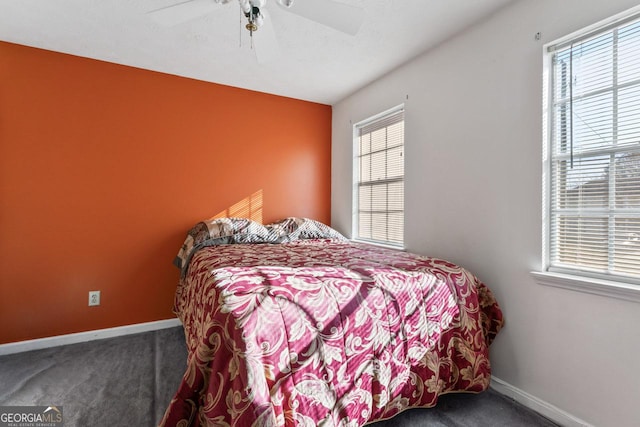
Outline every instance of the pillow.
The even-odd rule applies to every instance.
[[[268,225],[266,227],[270,235],[277,235],[279,243],[305,239],[328,239],[347,240],[342,234],[330,227],[318,221],[307,218],[290,217]]]
[[[249,219],[243,218],[218,218],[200,222],[193,227],[187,234],[187,236],[178,254],[174,260],[174,265],[183,270],[183,274],[191,258],[196,251],[204,247],[218,244],[231,243],[255,243],[264,242],[268,237],[266,228],[262,225]]]
[[[187,267],[194,254],[200,249],[210,246],[237,243],[284,243],[304,239],[328,239],[347,240],[344,236],[327,225],[311,219],[305,218],[290,217],[280,221],[264,226],[252,220],[243,218],[222,218],[206,220],[198,223],[188,232],[185,240],[174,261],[174,265],[181,269],[182,277],[186,274]]]

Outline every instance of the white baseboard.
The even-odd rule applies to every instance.
[[[592,425],[570,414],[565,411],[522,390],[492,375],[491,387],[496,391],[513,399],[524,406],[540,414],[558,424],[567,427],[593,427]]]
[[[114,337],[180,326],[181,324],[180,319],[170,319],[136,324],[84,332],[70,334],[4,344],[0,344],[0,356],[4,355],[24,352],[58,346]]]

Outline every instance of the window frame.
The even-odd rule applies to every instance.
[[[352,161],[353,169],[352,186],[352,240],[365,243],[396,249],[405,250],[405,233],[404,222],[405,216],[404,185],[406,173],[404,171],[402,176],[403,190],[403,207],[402,211],[403,219],[402,242],[398,243],[389,241],[364,238],[359,235],[359,199],[360,177],[360,167],[359,160],[360,156],[359,139],[359,129],[366,126],[385,119],[400,112],[405,113],[405,104],[400,104],[353,124],[352,129],[353,150]],[[406,132],[403,132],[403,141],[402,145],[403,149],[403,169],[406,165],[406,157],[404,154],[406,143],[405,138]],[[406,124],[406,118],[404,115],[402,121]]]
[[[551,266],[551,242],[552,165],[552,148],[554,119],[553,98],[553,62],[554,51],[565,48],[573,43],[579,42],[640,19],[640,5],[619,14],[561,38],[545,45],[543,56],[543,157],[543,178],[542,182],[543,192],[542,245],[542,271],[532,271],[531,275],[538,284],[567,289],[631,301],[640,302],[640,278],[635,278],[598,273],[577,269]]]

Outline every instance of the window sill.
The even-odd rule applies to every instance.
[[[640,302],[640,286],[629,285],[611,281],[577,276],[553,272],[544,272],[532,271],[531,274],[537,283],[541,285],[556,287],[581,292],[610,297],[635,302]]]
[[[351,239],[352,242],[359,243],[367,244],[384,248],[389,249],[399,250],[402,251],[406,251],[406,249],[402,246],[387,244],[380,242],[364,240],[356,239]]]

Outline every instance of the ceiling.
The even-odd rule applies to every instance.
[[[215,5],[211,12],[182,24],[170,27],[157,24],[148,12],[184,1],[179,0],[1,0],[0,5],[0,40],[55,51],[206,81],[326,104],[333,104],[414,57],[469,27],[514,0],[333,0],[362,8],[364,15],[363,23],[356,35],[349,35],[293,14],[269,0],[266,7],[277,38],[279,53],[265,61],[258,61],[248,32],[241,23],[240,6],[236,1]]]

